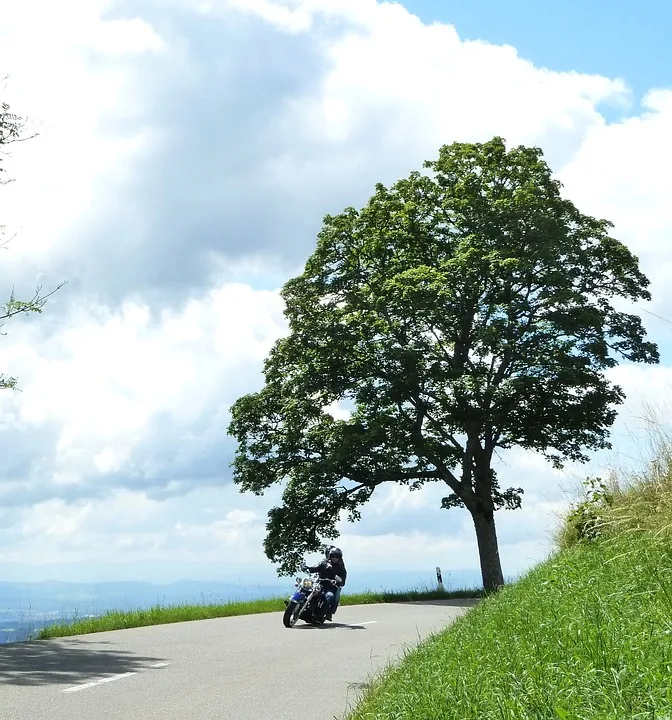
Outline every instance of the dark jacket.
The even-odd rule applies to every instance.
[[[347,571],[343,561],[338,565],[333,564],[328,560],[324,560],[317,565],[313,566],[307,566],[308,571],[312,573],[315,572],[319,573],[320,579],[329,579],[334,585],[338,584],[335,581],[336,576],[340,577],[342,581],[338,586],[340,587],[344,586],[347,576]]]

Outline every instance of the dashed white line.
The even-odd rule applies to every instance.
[[[85,683],[64,689],[62,692],[67,693],[77,692],[100,685],[136,675],[138,671],[129,671],[131,672],[121,673],[101,678]],[[170,662],[160,662],[146,666],[149,668],[155,669],[162,668],[169,666]]]
[[[376,623],[379,621],[368,621],[359,623],[342,624],[339,626],[343,627],[357,627]]]
[[[64,689],[62,692],[67,693],[78,692],[102,684],[111,682],[135,675],[137,672],[128,672],[126,673],[118,674],[98,679],[97,680]]]

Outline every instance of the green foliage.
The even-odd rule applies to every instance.
[[[576,542],[585,541],[592,541],[600,536],[605,513],[613,503],[613,494],[601,479],[588,477],[583,484],[585,489],[584,496],[581,500],[573,504],[565,519],[564,526],[559,539],[560,547],[568,547]]]
[[[474,517],[486,587],[494,587],[501,578],[493,515],[496,509],[520,507],[522,488],[501,489],[491,465],[495,450],[517,446],[540,452],[558,467],[566,460],[585,461],[587,451],[609,447],[608,433],[624,393],[603,374],[621,358],[634,362],[658,362],[657,346],[646,341],[640,318],[614,309],[612,298],[649,299],[648,282],[628,248],[608,234],[612,224],[582,214],[561,192],[538,148],[507,148],[500,137],[483,144],[456,143],[440,148],[438,160],[425,163],[430,175],[414,172],[388,189],[380,184],[365,208],[326,217],[315,250],[302,273],[282,288],[290,334],[276,343],[264,364],[264,389],[240,398],[233,406],[230,431],[238,443],[233,479],[242,490],[260,494],[278,482],[284,485],[283,504],[270,511],[264,551],[283,573],[294,572],[305,552],[317,550],[324,538],[335,539],[339,519],[358,520],[361,507],[382,483],[395,482],[417,491],[430,481],[447,485],[443,507],[465,506]],[[324,408],[341,401],[354,408],[349,420],[335,420]]]
[[[23,126],[22,120],[16,115],[10,112],[10,106],[3,101],[0,105],[0,146],[4,146],[20,139]],[[2,166],[4,151],[0,150],[0,173],[7,172]],[[0,179],[0,183],[8,181]]]
[[[12,292],[9,300],[0,310],[0,321],[8,319],[16,315],[27,313],[42,313],[42,309],[48,300],[64,283],[62,283],[49,293],[44,295],[41,294],[41,288],[38,288],[32,299],[27,301],[17,300]],[[17,385],[17,378],[0,374],[0,389],[16,389]]]
[[[672,433],[667,426],[654,417],[648,417],[649,425],[647,434],[653,459],[646,463],[641,471],[625,475],[612,472],[607,481],[589,478],[585,484],[587,490],[583,498],[571,506],[556,539],[560,548],[567,548],[578,542],[627,535],[644,531],[654,533],[672,546]]]
[[[30,300],[21,300],[16,298],[13,290],[5,306],[0,308],[0,322],[21,314],[32,313],[41,313],[43,308],[50,296],[51,296],[66,283],[61,283],[53,291],[43,295],[39,287]],[[5,145],[25,139],[28,139],[22,135],[24,125],[20,117],[10,112],[9,104],[2,102],[0,106],[0,173],[7,172],[2,165],[3,157],[7,154],[4,150]],[[15,389],[17,385],[17,377],[0,374],[0,389]],[[0,224],[0,240],[1,240],[4,227]],[[4,248],[8,243],[0,241],[0,248]],[[9,182],[0,177],[0,185]]]

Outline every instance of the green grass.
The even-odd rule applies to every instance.
[[[659,443],[657,457],[641,474],[618,481],[613,477],[583,507],[569,516],[558,538],[562,549],[515,584],[484,600],[448,628],[409,652],[401,662],[374,679],[348,720],[658,720],[672,720],[672,455],[670,442]],[[577,517],[590,518],[591,523],[577,523]]]
[[[284,597],[277,598],[209,604],[156,605],[142,610],[120,611],[109,611],[98,617],[59,623],[41,629],[36,635],[35,639],[43,639],[93,633],[153,625],[253,614],[283,611],[285,607]],[[341,597],[340,605],[354,605],[378,603],[405,602],[440,599],[471,598],[483,596],[483,591],[478,589],[448,591],[428,588],[418,590],[369,592],[349,595],[344,593]]]

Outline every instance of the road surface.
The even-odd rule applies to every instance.
[[[340,607],[334,621],[317,628],[300,622],[293,629],[285,629],[279,612],[141,628],[68,638],[0,646],[0,718],[6,720],[294,720],[298,717],[341,718],[375,671],[396,660],[402,651],[433,631],[443,628],[476,601],[458,600]],[[311,709],[297,710],[310,704]]]

